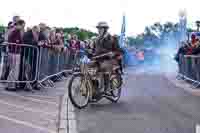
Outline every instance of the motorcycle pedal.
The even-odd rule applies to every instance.
[[[112,96],[112,94],[106,93],[105,92],[104,96]]]
[[[90,99],[89,102],[91,103],[95,103],[99,101],[96,99]]]
[[[110,93],[109,95],[105,95],[104,97],[109,100],[113,99],[113,97]]]
[[[107,89],[105,93],[109,92],[109,93],[114,90],[110,88],[108,89]]]

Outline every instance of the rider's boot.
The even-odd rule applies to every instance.
[[[109,79],[109,75],[105,74],[104,77],[104,86],[105,92],[109,90],[110,89],[109,84],[110,80]]]
[[[93,80],[93,84],[95,88],[95,92],[96,91],[92,98],[94,101],[99,101],[97,100],[101,99],[101,95],[102,95],[100,91],[99,84],[98,80]]]

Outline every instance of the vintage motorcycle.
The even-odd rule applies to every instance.
[[[90,60],[85,56],[83,60],[81,61],[80,70],[79,72],[74,73],[72,77],[69,82],[68,89],[69,97],[73,105],[78,108],[81,109],[85,107],[90,103],[98,102],[99,101],[103,98],[107,98],[109,100],[113,102],[117,102],[119,99],[121,95],[121,90],[123,81],[122,76],[121,70],[119,65],[113,65],[112,70],[111,72],[101,71],[98,65],[90,65],[98,63],[99,59],[106,56],[107,57],[112,58],[116,55],[112,52],[111,52],[97,56],[95,56]],[[105,74],[109,75],[109,79],[107,87],[105,87],[105,83],[104,76]],[[98,98],[93,99],[95,98],[93,97],[98,96]]]

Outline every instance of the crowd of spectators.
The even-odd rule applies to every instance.
[[[70,51],[75,53],[78,51],[88,49],[92,49],[92,40],[88,40],[82,41],[78,39],[77,35],[74,34],[70,35],[69,33],[68,37],[65,37],[64,33],[62,28],[52,28],[43,23],[41,23],[38,25],[33,26],[32,28],[28,27],[25,30],[26,22],[22,20],[20,16],[14,16],[12,21],[8,23],[8,25],[5,32],[1,37],[1,42],[8,42],[8,48],[7,52],[9,53],[9,57],[13,58],[14,55],[15,61],[16,61],[18,57],[20,61],[18,69],[17,67],[16,69],[16,62],[9,62],[9,64],[6,68],[4,68],[2,76],[1,74],[1,79],[5,80],[9,80],[8,78],[11,71],[11,67],[15,67],[16,71],[20,71],[15,75],[19,76],[15,76],[15,80],[23,81],[26,80],[24,74],[24,64],[25,64],[24,60],[25,58],[25,61],[28,56],[27,54],[33,53],[36,51],[32,50],[27,53],[24,47],[23,49],[19,44],[27,44],[32,46],[41,47],[47,47],[51,49],[59,52],[64,51],[64,52],[70,50]],[[30,90],[24,87],[24,84],[16,84],[12,87],[7,87],[6,90],[11,91],[21,90],[22,89],[30,91]],[[31,59],[31,61],[35,67],[36,64],[36,59],[37,55],[36,54],[32,54]],[[36,76],[36,73],[33,69],[31,72],[33,77]],[[14,43],[14,46],[9,44]],[[75,60],[75,57],[73,57],[72,60]],[[14,64],[14,66],[10,65],[10,64]],[[4,37],[2,41],[2,36]]]
[[[175,59],[178,63],[179,61],[179,56],[182,55],[196,55],[200,54],[200,39],[198,35],[196,34],[192,34],[191,37],[190,41],[184,42],[182,42],[182,46],[179,48],[177,53],[175,57]]]

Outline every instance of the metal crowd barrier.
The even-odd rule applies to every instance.
[[[178,77],[182,79],[191,83],[192,83],[193,87],[196,88],[200,86],[200,70],[199,65],[200,67],[200,55],[179,55],[179,72]]]
[[[62,74],[71,72],[73,67],[77,65],[77,61],[81,60],[80,59],[79,53],[75,53],[68,49],[62,50],[57,50],[53,48],[40,46],[33,46],[25,44],[17,44],[9,43],[5,42],[5,43],[0,44],[0,82],[13,83],[25,83],[31,86],[30,84],[33,83],[38,83],[36,84],[43,88],[49,87],[53,87],[54,85],[54,79],[59,80],[63,78]]]
[[[62,75],[62,73],[70,71],[72,67],[70,65],[70,52],[69,50],[61,51],[57,51],[54,49],[46,47],[40,47],[40,57],[39,66],[38,77],[38,81],[40,84],[41,86],[44,81],[46,86],[48,84],[51,88],[53,85],[52,77],[53,78],[58,80],[62,79],[61,73]]]
[[[15,83],[24,82],[33,82],[37,80],[38,63],[39,57],[39,51],[38,47],[25,44],[22,44],[6,43],[7,42],[0,44],[0,78],[1,76],[0,82],[11,82]]]
[[[21,87],[22,83],[25,83],[26,87],[32,86],[31,85],[31,83],[35,82],[37,79],[38,63],[39,55],[39,51],[38,47],[25,44],[18,44],[3,42],[5,43],[0,44],[0,82],[3,83],[8,83],[7,86],[8,87],[10,88]]]

